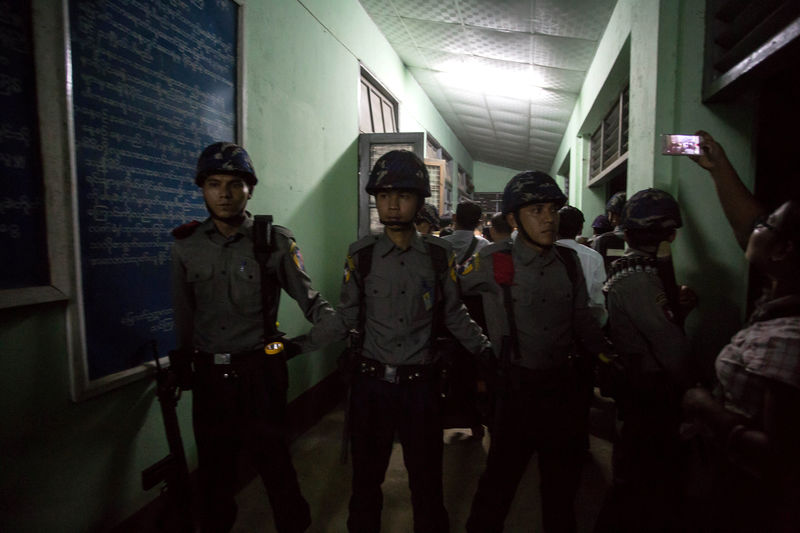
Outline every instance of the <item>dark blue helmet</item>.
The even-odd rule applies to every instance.
[[[423,199],[431,196],[431,191],[428,171],[421,159],[412,152],[405,150],[393,150],[380,157],[374,165],[365,189],[368,194],[373,195],[382,190],[392,189],[413,190],[419,193]]]
[[[538,171],[525,171],[516,175],[509,181],[504,190],[502,200],[502,213],[506,214],[515,212],[526,205],[533,203],[541,203],[552,202],[561,207],[566,203],[567,198],[558,186],[554,179],[546,173]]]
[[[621,191],[612,195],[609,199],[606,204],[606,211],[609,212],[620,215],[622,214],[624,207],[626,203],[626,192]]]
[[[633,195],[625,205],[622,214],[621,228],[629,230],[670,230],[679,228],[683,225],[678,203],[670,194],[660,189],[649,188],[640,191]]]
[[[237,144],[226,142],[216,142],[205,148],[198,159],[195,179],[195,183],[201,187],[208,176],[215,174],[239,175],[252,189],[257,183],[257,179],[252,162],[246,150]]]
[[[597,216],[594,220],[592,224],[592,228],[600,231],[604,233],[614,230],[611,224],[606,215],[601,214]]]
[[[440,226],[440,221],[437,208],[435,206],[426,203],[422,207],[417,214],[417,220],[422,221],[429,223],[433,229],[438,229]]]

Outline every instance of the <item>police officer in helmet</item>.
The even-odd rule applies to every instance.
[[[202,507],[201,531],[230,531],[236,516],[235,492],[239,451],[248,449],[272,502],[277,532],[293,533],[305,531],[310,523],[309,507],[301,493],[284,434],[287,381],[286,355],[275,328],[279,293],[282,289],[295,299],[309,321],[316,322],[333,317],[333,310],[311,285],[299,249],[289,229],[273,225],[269,255],[262,270],[254,252],[254,217],[245,209],[258,181],[249,154],[237,144],[218,142],[205,148],[198,159],[195,183],[201,188],[209,216],[204,222],[191,222],[172,231],[176,239],[172,248],[172,281],[178,349],[169,354],[182,389],[193,389],[193,421],[198,452]]]
[[[690,347],[682,326],[681,315],[686,312],[681,308],[668,251],[683,223],[678,202],[666,191],[650,188],[635,193],[624,206],[621,223],[628,249],[624,256],[613,262],[607,284],[607,294],[609,334],[619,354],[616,364],[624,369],[615,397],[619,416],[623,421],[619,437],[614,444],[612,485],[595,527],[595,532],[682,531],[685,525],[679,522],[680,498],[683,487],[679,474],[682,470],[681,447],[678,430],[681,419],[680,399],[683,393],[693,382],[690,360]]]
[[[605,263],[606,271],[610,271],[610,266],[613,261],[624,254],[625,247],[625,243],[622,229],[620,225],[622,215],[626,202],[626,191],[620,191],[612,195],[607,202],[606,207],[607,218],[609,223],[613,229],[594,238],[591,246],[602,255]]]
[[[340,338],[354,328],[362,333],[354,357],[350,411],[353,476],[347,528],[352,533],[376,533],[380,530],[383,495],[381,488],[395,438],[401,443],[409,480],[413,513],[413,531],[417,533],[440,533],[449,531],[448,518],[443,501],[442,476],[442,401],[440,393],[440,357],[435,348],[436,328],[445,327],[473,354],[488,348],[488,341],[477,324],[471,320],[459,297],[450,244],[436,237],[418,234],[413,223],[425,199],[430,196],[429,177],[424,163],[411,151],[395,150],[383,155],[374,165],[365,190],[374,197],[384,230],[381,234],[364,237],[349,246],[337,315],[341,319]]]
[[[576,251],[556,243],[560,209],[567,200],[553,179],[543,172],[525,171],[514,176],[504,188],[502,207],[510,225],[518,228],[517,239],[493,243],[479,251],[462,271],[460,280],[463,292],[482,296],[487,325],[494,352],[484,363],[490,369],[497,369],[497,400],[486,467],[475,495],[466,529],[470,533],[498,533],[503,531],[504,522],[520,480],[533,453],[538,452],[540,471],[544,530],[548,532],[575,531],[574,499],[579,485],[587,428],[586,404],[583,384],[585,368],[581,353],[596,354],[608,350],[599,325],[590,311],[586,286]]]

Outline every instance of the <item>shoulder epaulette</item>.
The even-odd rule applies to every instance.
[[[197,221],[192,221],[177,227],[172,230],[171,233],[175,238],[179,240],[184,239],[192,235],[197,228],[202,224]]]
[[[373,245],[377,242],[380,236],[378,235],[368,235],[350,244],[348,249],[348,253],[351,257],[358,253],[358,251],[368,246]]]
[[[480,249],[477,253],[483,256],[488,256],[493,254],[497,252],[506,252],[511,250],[512,244],[510,240],[503,241],[493,242],[489,244]]]
[[[283,226],[277,225],[272,225],[272,229],[273,229],[275,233],[283,235],[290,239],[294,239],[293,233],[287,228]]]
[[[448,241],[440,237],[433,235],[421,235],[423,242],[438,246],[444,248],[448,250],[452,250],[452,244]]]
[[[648,274],[657,275],[657,262],[654,257],[638,256],[632,256],[622,257],[614,261],[608,274],[608,278],[603,290],[607,291],[618,281],[632,275],[641,274]]]

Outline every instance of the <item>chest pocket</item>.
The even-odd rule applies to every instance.
[[[187,264],[186,269],[186,281],[191,287],[198,305],[207,305],[215,300],[215,292],[213,280],[214,274],[214,268],[212,264],[208,263],[197,262]]]
[[[234,257],[231,267],[233,271],[229,278],[231,299],[236,307],[245,315],[260,312],[262,305],[261,280],[261,273],[258,263],[252,258]]]
[[[213,275],[213,265],[206,263],[207,264],[197,263],[189,263],[186,268],[186,281],[190,283],[201,283],[209,281]]]
[[[367,304],[367,316],[382,322],[391,320],[393,318],[392,307],[392,288],[391,283],[386,279],[376,278],[373,274],[365,280],[365,300]]]
[[[557,288],[536,287],[536,289],[521,287],[513,293],[517,315],[517,327],[522,332],[534,335],[539,335],[546,331],[551,331],[559,324],[570,323],[573,311],[572,288],[568,281]]]

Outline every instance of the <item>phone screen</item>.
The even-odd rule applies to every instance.
[[[700,137],[696,135],[668,134],[662,134],[662,155],[701,155],[700,142]]]

